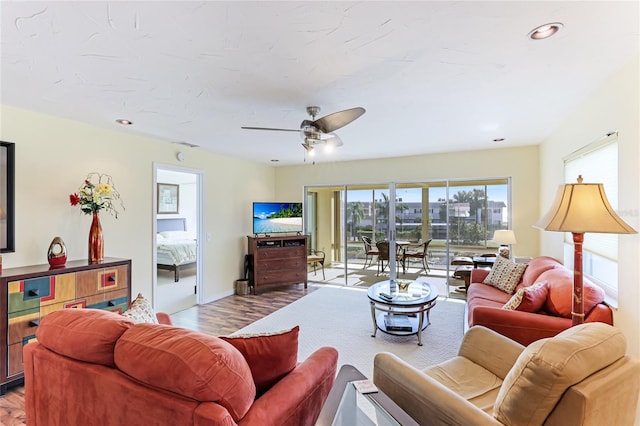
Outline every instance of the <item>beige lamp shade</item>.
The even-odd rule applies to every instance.
[[[515,234],[512,230],[495,230],[492,241],[500,245],[512,245],[517,243],[516,239]]]
[[[533,227],[551,231],[559,231],[577,233],[602,233],[631,234],[637,232],[619,217],[614,211],[608,201],[602,184],[596,183],[582,183],[582,177],[578,176],[578,184],[566,184],[559,187],[553,206]]]

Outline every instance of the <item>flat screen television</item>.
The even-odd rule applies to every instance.
[[[265,234],[267,235],[279,233],[302,233],[303,229],[302,206],[302,202],[253,202],[253,234]]]

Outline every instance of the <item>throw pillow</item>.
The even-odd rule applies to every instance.
[[[248,364],[256,387],[256,394],[261,395],[295,368],[297,364],[298,345],[299,325],[291,329],[272,333],[240,335],[219,338],[228,342],[241,352]]]
[[[503,307],[503,309],[510,310],[515,310],[527,312],[538,312],[545,304],[548,293],[548,286],[546,281],[538,282],[530,286],[518,289],[508,302]]]
[[[498,256],[490,272],[483,281],[484,284],[487,284],[497,288],[509,294],[513,294],[515,288],[519,282],[526,268],[527,264],[517,264],[503,257]]]
[[[131,303],[126,311],[121,314],[124,316],[130,318],[139,323],[150,323],[157,324],[159,323],[151,303],[149,300],[145,299],[141,292],[139,293],[135,300]]]

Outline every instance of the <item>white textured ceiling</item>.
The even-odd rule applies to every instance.
[[[471,1],[395,2],[260,1],[160,2],[141,1],[95,2],[1,2],[2,21],[0,101],[4,104],[169,141],[193,143],[203,149],[263,162],[278,158],[280,165],[301,164],[305,158],[298,133],[241,130],[241,125],[297,129],[306,115],[305,106],[320,105],[322,115],[360,105],[368,110],[362,117],[336,132],[345,144],[330,156],[316,155],[316,162],[376,158],[540,143],[584,98],[639,52],[639,1],[497,2]],[[525,35],[536,26],[555,21],[564,23],[564,29],[551,39],[531,42]],[[135,123],[125,129],[114,122],[121,117]],[[499,145],[491,140],[500,137],[507,139]]]

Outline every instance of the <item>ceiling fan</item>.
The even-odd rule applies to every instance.
[[[299,129],[290,129],[259,127],[242,126],[241,129],[257,130],[280,131],[299,132],[303,140],[302,146],[309,155],[313,155],[315,147],[319,145],[324,145],[328,148],[333,148],[343,145],[342,141],[334,131],[350,123],[358,118],[365,113],[365,109],[361,107],[357,107],[333,113],[317,119],[316,117],[320,111],[320,107],[316,106],[308,106],[306,109],[307,113],[311,116],[311,120],[303,120]]]

